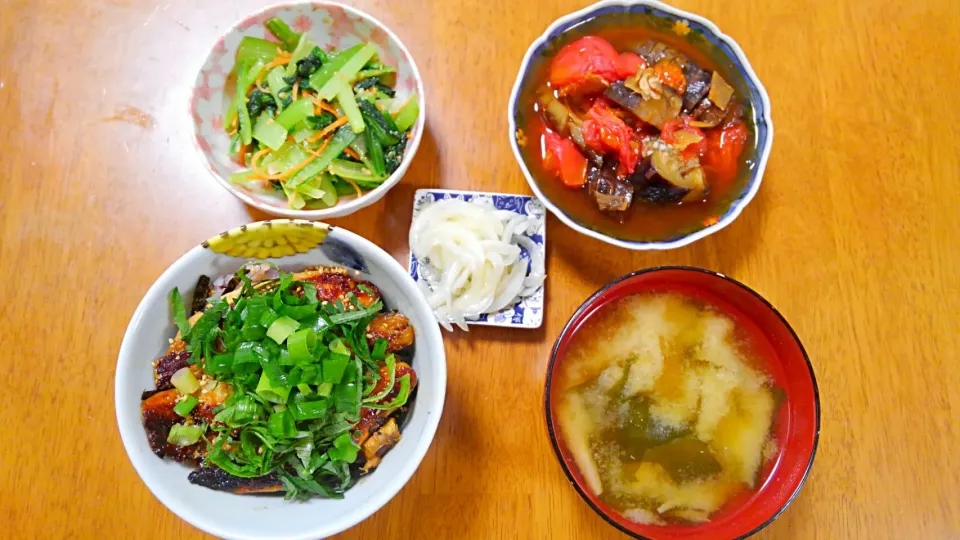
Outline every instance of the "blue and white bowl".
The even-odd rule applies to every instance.
[[[760,186],[773,141],[773,125],[770,113],[770,100],[764,87],[757,77],[740,46],[730,37],[722,33],[715,24],[699,16],[667,5],[655,0],[604,0],[556,20],[531,44],[522,61],[511,95],[508,108],[511,148],[532,190],[548,209],[567,225],[583,234],[617,246],[635,250],[667,250],[681,247],[721,230],[735,220],[754,197]],[[742,87],[749,93],[753,118],[749,119],[755,130],[755,146],[745,149],[749,162],[750,175],[739,193],[716,223],[695,231],[669,239],[654,241],[636,241],[619,238],[595,230],[573,219],[547,198],[534,179],[522,156],[517,139],[517,117],[522,87],[532,74],[532,66],[548,49],[557,38],[575,27],[598,18],[636,16],[648,18],[669,32],[671,27],[679,23],[689,28],[689,38],[702,42],[702,46],[729,64],[729,71],[738,75],[740,79],[728,81],[739,91]]]
[[[508,210],[528,217],[536,222],[536,231],[525,234],[541,251],[545,257],[546,230],[545,225],[545,210],[541,202],[531,196],[509,194],[439,189],[422,189],[415,192],[413,213],[414,219],[425,206],[439,200],[455,198],[468,202],[483,202],[492,205],[499,210]],[[544,285],[541,285],[535,292],[496,313],[482,314],[474,319],[467,319],[467,325],[508,327],[517,328],[539,328],[543,321],[544,295]],[[409,273],[416,282],[425,282],[421,272],[421,264],[411,251],[409,258]],[[529,260],[531,255],[521,246],[521,258]]]

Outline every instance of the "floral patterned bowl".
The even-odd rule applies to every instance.
[[[422,79],[412,56],[396,35],[371,16],[354,8],[333,2],[296,2],[269,7],[240,21],[217,41],[198,74],[190,102],[190,112],[195,130],[195,143],[206,167],[219,184],[242,201],[271,215],[308,219],[322,219],[345,216],[380,200],[405,174],[419,146],[424,129],[426,108]],[[307,210],[290,210],[285,198],[277,193],[260,191],[241,185],[231,184],[228,179],[230,174],[245,170],[229,156],[230,138],[223,129],[222,118],[229,102],[224,93],[240,40],[246,35],[276,41],[262,24],[271,17],[280,17],[297,32],[305,33],[322,48],[344,49],[361,42],[374,43],[383,62],[397,69],[396,96],[402,101],[416,92],[420,100],[420,113],[399,168],[378,187],[359,196],[342,197],[340,203],[330,208]]]
[[[431,308],[408,273],[393,257],[371,242],[348,231],[317,222],[281,219],[245,225],[207,240],[178,259],[151,286],[131,318],[120,349],[115,378],[115,407],[122,441],[133,466],[151,492],[174,513],[196,527],[218,537],[240,539],[311,539],[332,536],[364,520],[388,502],[411,479],[435,436],[444,402],[446,383],[446,363],[442,338]],[[151,451],[140,418],[141,392],[154,386],[152,361],[168,347],[168,339],[176,333],[167,297],[173,287],[192,292],[200,275],[213,277],[231,273],[250,259],[266,260],[286,270],[298,270],[310,265],[337,265],[347,268],[378,286],[389,309],[398,309],[410,319],[417,337],[412,364],[418,375],[417,396],[402,426],[402,440],[385,457],[380,466],[345,493],[344,499],[312,499],[303,503],[284,500],[282,496],[247,496],[212,490],[188,482],[189,467],[156,457]]]

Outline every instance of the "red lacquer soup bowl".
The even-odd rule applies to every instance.
[[[759,531],[780,515],[798,494],[812,466],[817,446],[820,426],[820,407],[817,385],[810,361],[798,337],[783,317],[771,304],[745,285],[720,274],[700,269],[683,267],[659,267],[636,272],[613,281],[586,300],[566,325],[556,342],[548,368],[545,393],[546,417],[550,438],[564,472],[586,503],[612,525],[635,538],[654,540],[721,540],[745,538]],[[778,444],[777,454],[762,466],[757,489],[736,496],[711,516],[710,522],[694,525],[644,525],[630,521],[591,493],[555,423],[554,400],[560,392],[551,386],[556,367],[562,362],[572,336],[594,313],[607,304],[633,294],[674,292],[715,306],[752,336],[764,353],[765,369],[787,398],[774,415],[772,433]]]

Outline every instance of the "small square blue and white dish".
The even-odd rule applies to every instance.
[[[531,241],[540,252],[541,258],[545,253],[545,208],[541,202],[534,197],[522,195],[468,191],[438,189],[423,189],[415,191],[413,217],[415,221],[422,210],[432,203],[447,199],[457,199],[470,203],[491,205],[498,210],[506,210],[520,214],[531,220],[532,224],[522,235]],[[519,328],[539,328],[543,321],[544,293],[544,285],[542,284],[530,294],[498,311],[465,318],[467,325],[474,325]],[[418,260],[411,247],[409,262],[409,272],[415,281],[429,292],[433,290],[431,283],[425,276],[430,274],[431,269]],[[527,262],[527,273],[531,271],[531,254],[524,245],[518,244],[520,248],[520,257]]]

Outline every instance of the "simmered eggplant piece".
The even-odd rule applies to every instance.
[[[602,168],[598,169],[592,166],[588,166],[588,187],[590,195],[594,198],[598,207],[601,211],[622,219],[622,214],[631,206],[634,188],[632,184],[624,178],[620,178],[617,174],[618,163],[614,160],[606,160]]]
[[[677,202],[684,198],[689,190],[675,186],[663,179],[652,165],[650,158],[646,158],[632,175],[628,178],[635,188],[635,194],[642,199],[653,204],[668,204]]]
[[[693,201],[701,199],[706,191],[706,185],[702,167],[697,159],[684,160],[680,153],[673,147],[659,142],[651,154],[651,162],[658,175],[664,180],[672,185],[687,191],[683,201]]]
[[[677,50],[662,43],[651,40],[640,45],[635,51],[647,61],[649,65],[653,65],[665,59],[673,61],[681,65],[686,82],[686,86],[682,99],[683,110],[688,112],[694,109],[702,99],[707,96],[711,86],[712,73],[704,69]]]
[[[688,112],[693,110],[707,95],[710,90],[711,84],[711,74],[693,62],[687,61],[683,66],[683,71],[687,84],[683,99],[683,109]]]
[[[598,166],[602,165],[602,157],[586,145],[582,132],[583,120],[571,111],[568,107],[558,100],[549,92],[545,92],[539,96],[538,101],[550,123],[549,127],[562,136],[569,136],[584,155],[589,160]]]
[[[672,48],[661,42],[654,40],[648,40],[637,47],[634,51],[646,61],[648,65],[653,65],[664,59],[681,59],[686,60],[685,56],[677,50]]]
[[[734,94],[734,90],[715,70],[712,75],[709,92],[709,98],[716,106],[722,110],[726,110]]]
[[[675,118],[680,114],[682,106],[682,100],[673,90],[665,86],[661,88],[662,94],[658,99],[645,99],[638,93],[626,87],[622,81],[614,82],[604,93],[605,96],[635,115],[641,120],[658,128],[662,128],[663,124],[669,120]]]
[[[704,98],[699,103],[691,112],[692,119],[690,125],[699,128],[713,128],[720,124],[726,116],[726,112],[713,104],[709,98]]]

